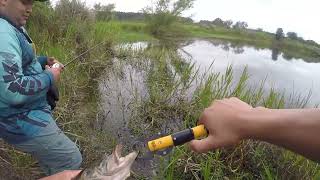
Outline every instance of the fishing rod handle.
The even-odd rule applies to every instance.
[[[198,139],[207,136],[208,133],[204,125],[199,125],[199,126],[192,128],[187,129],[173,134],[150,141],[147,143],[149,150],[153,152],[154,151],[162,150],[172,146],[178,146],[190,141],[194,139]]]

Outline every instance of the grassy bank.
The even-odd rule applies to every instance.
[[[189,37],[189,38],[220,39],[229,41],[234,42],[240,44],[263,48],[273,49],[277,49],[282,52],[288,57],[295,58],[301,58],[307,61],[314,62],[318,62],[320,55],[320,48],[318,47],[303,43],[299,41],[286,38],[286,39],[280,41],[276,41],[273,35],[269,33],[263,32],[257,32],[242,30],[238,30],[222,28],[221,27],[209,28],[202,27],[198,25],[192,24],[185,24],[181,26]],[[119,41],[123,42],[146,41],[152,41],[157,40],[145,31],[146,24],[144,22],[114,21],[115,22],[104,23],[106,22],[97,23],[96,26],[107,28],[117,26],[119,29],[118,33],[119,37]]]
[[[140,41],[153,41],[157,40],[150,35],[145,32],[145,23],[141,22],[127,22],[113,21],[108,23],[104,22],[99,22],[94,25],[96,29],[116,29],[115,34],[112,36],[116,35],[117,39],[115,40],[119,43],[133,42]]]
[[[315,62],[319,62],[320,52],[320,48],[318,47],[303,43],[297,40],[293,40],[286,38],[280,41],[276,41],[273,34],[263,32],[244,30],[238,30],[222,28],[221,27],[209,28],[201,27],[197,25],[185,25],[185,28],[188,29],[192,37],[211,38],[221,39],[231,41],[262,48],[278,49],[284,53],[288,56],[295,58],[301,58],[307,61]]]

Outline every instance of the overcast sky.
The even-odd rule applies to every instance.
[[[296,32],[305,39],[311,39],[320,43],[320,24],[319,15],[320,1],[318,0],[196,0],[193,8],[184,15],[187,16],[192,16],[193,19],[197,21],[202,20],[213,20],[218,17],[222,18],[224,20],[230,19],[234,21],[246,21],[250,28],[261,28],[270,32],[275,32],[278,27],[283,28],[285,32],[292,31]],[[111,3],[115,4],[117,11],[132,12],[137,12],[154,1],[155,0],[84,0],[88,6],[92,7],[95,3],[99,2],[102,4],[107,4]],[[54,2],[58,0],[51,0]]]

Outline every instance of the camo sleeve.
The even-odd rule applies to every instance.
[[[17,37],[14,32],[0,32],[0,37],[1,41],[0,46],[0,101],[9,105],[14,106],[23,105],[29,102],[32,102],[43,96],[45,96],[49,88],[53,82],[53,77],[52,73],[48,71],[44,71],[39,74],[28,76],[24,75],[22,68],[22,51]]]

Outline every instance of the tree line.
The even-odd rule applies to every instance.
[[[96,20],[103,21],[118,20],[141,21],[145,21],[149,15],[146,13],[158,13],[156,12],[145,11],[143,12],[123,12],[115,11],[115,5],[113,4],[102,5],[99,3],[94,5],[94,9],[93,9],[95,16]],[[262,28],[252,29],[248,29],[248,23],[244,21],[240,21],[234,22],[231,20],[222,20],[221,18],[217,18],[211,21],[207,20],[201,20],[198,24],[205,27],[211,28],[218,27],[222,27],[227,29],[244,30],[249,30],[259,32],[264,32]],[[285,34],[282,28],[278,28],[274,34],[275,39],[279,41],[286,38],[303,42],[311,45],[320,46],[319,44],[312,40],[305,40],[301,37],[295,32],[288,32]],[[196,23],[189,17],[183,17],[179,16],[178,18],[180,22],[189,23]],[[183,6],[186,4],[191,5],[193,2],[193,0],[180,0],[176,6]],[[161,6],[161,3],[168,5],[170,2],[170,0],[158,0],[159,6]],[[159,9],[159,12],[165,12],[165,9]],[[181,15],[181,12],[175,12],[180,15]],[[172,14],[173,16],[177,16],[176,14]],[[161,7],[164,8],[169,8],[167,7]]]

